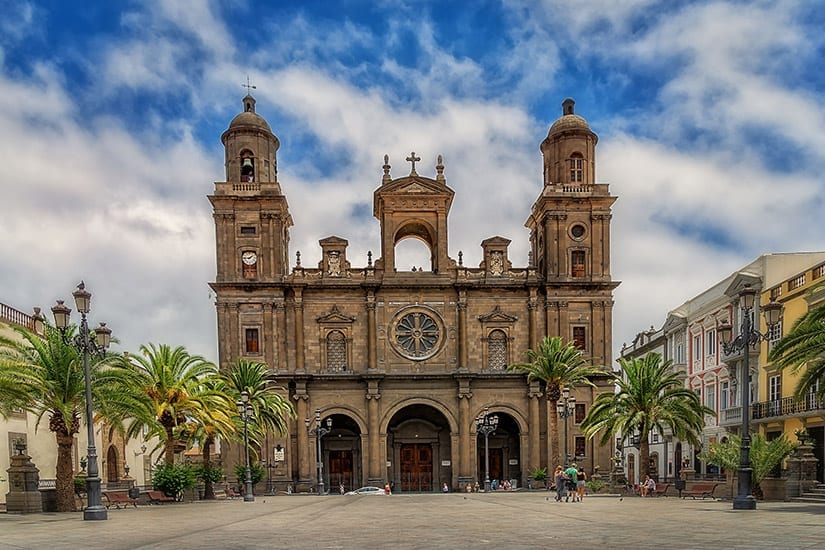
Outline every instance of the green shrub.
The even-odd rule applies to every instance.
[[[537,481],[542,481],[546,480],[547,476],[547,467],[541,468],[537,468],[529,472],[529,476],[533,479]]]
[[[87,483],[85,477],[75,477],[73,481],[74,483],[74,490],[76,494],[86,493],[87,489]]]
[[[590,493],[597,493],[607,485],[605,481],[599,480],[591,480],[586,482],[586,487]]]
[[[164,465],[157,466],[154,472],[152,480],[153,488],[164,492],[164,494],[180,499],[182,492],[187,489],[192,488],[195,484],[197,479],[195,469],[188,465],[182,464]]]
[[[250,464],[250,475],[253,486],[263,480],[266,474],[266,470],[261,464]],[[244,464],[239,464],[235,466],[235,473],[239,485],[243,485],[246,479],[245,466]]]
[[[220,468],[216,468],[200,465],[195,470],[196,478],[203,482],[207,482],[218,483],[222,481],[224,477],[224,471]]]

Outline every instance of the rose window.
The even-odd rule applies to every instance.
[[[436,352],[440,337],[440,331],[439,326],[433,317],[426,313],[418,311],[405,314],[397,322],[394,329],[394,342],[399,353],[411,359],[424,359]]]

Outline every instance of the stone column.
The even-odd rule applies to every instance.
[[[535,288],[529,288],[529,296],[527,304],[528,312],[528,343],[527,347],[530,349],[534,349],[537,345],[538,342],[537,337],[538,332],[537,327],[537,309],[538,305],[537,300],[537,292]]]
[[[295,358],[296,372],[301,373],[306,373],[305,361],[304,342],[304,324],[303,313],[302,288],[297,286],[294,290],[294,301],[293,305],[295,320],[294,334],[295,342]]]
[[[472,470],[471,454],[473,449],[471,435],[473,420],[470,415],[469,409],[470,401],[473,395],[470,389],[470,378],[459,378],[458,381],[459,386],[457,395],[459,408],[459,416],[458,467],[453,470],[457,472],[458,477],[457,481],[459,488],[465,484],[474,481],[474,474]]]
[[[275,312],[274,316],[275,320],[274,336],[276,343],[276,364],[278,370],[289,370],[289,358],[287,352],[287,321],[285,300],[281,297],[276,299],[273,305]]]
[[[457,304],[458,320],[458,352],[459,364],[458,366],[460,371],[466,371],[468,367],[467,336],[467,310],[466,291],[462,289],[459,292]]]
[[[367,370],[373,372],[377,370],[377,352],[376,345],[377,340],[376,327],[376,307],[375,294],[373,290],[368,290],[366,299],[367,321]]]
[[[369,457],[368,461],[369,465],[368,480],[368,484],[382,484],[386,481],[384,473],[386,468],[381,465],[385,463],[386,459],[381,456],[380,447],[380,433],[379,400],[381,397],[378,378],[367,379],[367,392],[365,396],[368,416],[369,444],[368,453]]]
[[[529,463],[526,467],[530,470],[541,467],[541,461],[540,428],[541,424],[540,417],[540,399],[542,395],[538,381],[533,380],[529,385],[528,393],[529,403],[528,419],[529,425]]]
[[[306,384],[306,380],[297,380],[295,394],[293,397],[296,401],[296,428],[298,459],[298,470],[299,482],[312,484],[314,477],[312,473],[312,466],[316,460],[313,457],[315,453],[315,448],[310,446],[309,435],[304,424],[304,419],[310,418],[308,404],[309,396],[307,392]]]

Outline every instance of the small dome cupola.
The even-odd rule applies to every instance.
[[[571,98],[566,98],[562,104],[562,116],[555,121],[550,128],[547,136],[540,146],[544,161],[544,185],[591,185],[595,183],[595,146],[598,141],[598,137],[590,128],[586,120],[574,112],[575,101]]]
[[[277,151],[280,145],[278,138],[273,134],[269,125],[263,117],[256,113],[256,100],[250,93],[242,99],[243,111],[234,117],[221,138],[225,148],[226,181],[256,183],[277,181]]]

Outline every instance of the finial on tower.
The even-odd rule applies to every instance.
[[[443,173],[444,171],[443,158],[440,153],[437,157],[437,163],[436,167],[437,173],[436,180],[441,183],[445,183],[446,181],[445,177]]]
[[[384,162],[383,169],[384,173],[382,179],[382,183],[386,183],[391,181],[390,169],[391,167],[389,163],[389,157],[386,153],[384,156]]]

